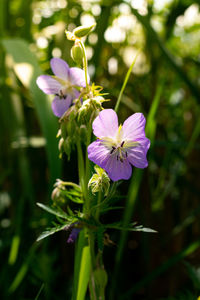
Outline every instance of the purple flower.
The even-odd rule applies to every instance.
[[[68,238],[67,243],[74,243],[78,236],[79,232],[80,232],[81,228],[73,228]]]
[[[69,68],[68,64],[64,60],[57,58],[53,58],[50,62],[51,68],[55,76],[42,75],[37,78],[37,84],[42,91],[46,94],[55,94],[56,96],[52,103],[52,108],[53,112],[56,116],[61,117],[66,111],[70,106],[72,104],[72,100],[78,98],[79,94],[80,94],[76,88],[77,87],[85,87],[86,85],[85,78],[85,74],[83,70],[75,67]],[[89,75],[88,80],[89,82]]]
[[[149,139],[145,137],[145,125],[146,121],[142,113],[136,113],[130,116],[122,125],[118,126],[118,117],[114,110],[110,109],[105,109],[99,113],[93,123],[93,134],[99,138],[88,146],[88,158],[107,172],[109,177],[114,181],[122,179],[130,179],[132,172],[132,165],[138,168],[144,168],[148,166],[148,162],[146,158],[146,155],[150,145]]]

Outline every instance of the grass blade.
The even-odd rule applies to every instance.
[[[183,250],[177,254],[168,259],[167,261],[162,264],[152,272],[137,283],[125,294],[123,295],[121,299],[130,299],[131,295],[135,292],[139,290],[143,287],[150,283],[152,281],[170,268],[179,261],[191,254],[195,251],[200,247],[200,240],[194,242],[188,246]]]
[[[46,146],[47,154],[51,177],[51,183],[52,185],[56,178],[60,177],[61,169],[61,162],[57,155],[59,155],[56,138],[58,127],[57,121],[53,114],[51,110],[50,103],[48,99],[36,85],[36,80],[38,76],[42,73],[36,58],[33,53],[29,49],[29,45],[22,39],[12,38],[14,39],[4,39],[2,42],[5,49],[8,54],[12,57],[13,63],[13,68],[17,76],[20,80],[24,86],[30,90],[42,131],[46,140]]]
[[[129,68],[124,80],[123,84],[118,97],[117,102],[115,106],[115,112],[117,112],[119,107],[120,102],[125,88],[129,79],[132,69],[135,63],[137,58],[140,51],[139,50],[135,57],[130,67]]]
[[[123,218],[123,227],[127,227],[131,220],[136,203],[137,198],[143,174],[143,170],[135,168],[132,177],[129,189],[128,194],[126,205]],[[156,126],[155,117],[159,104],[161,95],[163,88],[163,84],[160,86],[158,86],[154,99],[153,99],[149,114],[147,120],[146,132],[150,135],[151,139],[151,143],[153,142],[155,135]],[[120,237],[118,249],[116,254],[115,263],[116,261],[115,268],[112,283],[110,295],[110,299],[113,299],[115,288],[117,285],[117,279],[120,268],[122,258],[125,245],[127,239],[128,233],[127,231],[122,231],[120,235]],[[154,127],[153,128],[152,132],[150,131],[152,125]]]
[[[90,248],[89,246],[85,246],[83,249],[82,253],[82,257],[81,261],[79,277],[78,287],[76,300],[84,300],[85,298],[86,293],[89,281],[90,276],[91,262],[90,252]]]

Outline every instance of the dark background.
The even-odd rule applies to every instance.
[[[157,230],[158,234],[134,232],[129,234],[117,268],[115,257],[119,247],[120,232],[114,231],[107,232],[114,244],[105,248],[104,260],[109,279],[106,299],[125,299],[154,300],[197,299],[200,294],[200,225],[199,221],[200,205],[200,178],[199,174],[200,164],[200,118],[200,80],[199,76],[200,56],[200,12],[199,1],[182,0],[154,1],[137,0],[131,1],[77,1],[55,0],[42,1],[32,0],[0,0],[0,118],[1,122],[0,131],[0,222],[1,232],[0,243],[1,265],[0,279],[1,299],[18,299],[22,300],[41,299],[70,299],[72,289],[74,246],[66,243],[68,232],[61,232],[36,244],[36,238],[55,219],[36,206],[36,202],[50,204],[50,195],[56,178],[78,181],[76,169],[76,153],[72,154],[70,163],[65,156],[62,161],[58,157],[56,133],[58,128],[58,123],[50,108],[50,99],[41,93],[34,82],[38,74],[51,73],[49,62],[52,57],[62,57],[71,66],[75,65],[70,57],[71,42],[67,41],[64,33],[65,29],[72,30],[81,24],[97,23],[96,29],[89,37],[86,42],[91,78],[98,85],[102,85],[111,101],[104,106],[114,107],[126,74],[138,50],[139,54],[123,96],[119,111],[119,118],[122,123],[131,114],[138,111],[143,113],[150,123],[147,135],[151,140],[151,147],[148,154],[149,166],[143,173],[134,171],[132,181],[122,183],[119,188],[123,197],[118,204],[128,208],[127,190],[138,189],[131,208],[132,214],[131,220]],[[104,217],[104,221],[113,222],[123,217],[123,211],[109,213]],[[153,118],[149,115],[154,106]]]

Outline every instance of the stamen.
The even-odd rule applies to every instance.
[[[126,153],[126,159],[128,156],[127,151]]]
[[[62,98],[66,99],[66,94],[65,96],[62,90],[60,90],[60,95],[59,95],[61,100]]]
[[[122,148],[125,142],[124,140],[121,144],[121,146]]]
[[[112,145],[112,149],[110,153],[111,154],[112,154],[116,148],[113,146]]]

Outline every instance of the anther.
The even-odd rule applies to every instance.
[[[61,100],[62,98],[66,99],[66,94],[65,96],[62,90],[60,90],[60,95],[59,95]]]
[[[121,146],[122,148],[125,142],[124,140],[121,144]]]
[[[112,149],[110,153],[111,154],[112,154],[116,148],[113,146],[112,145]]]

